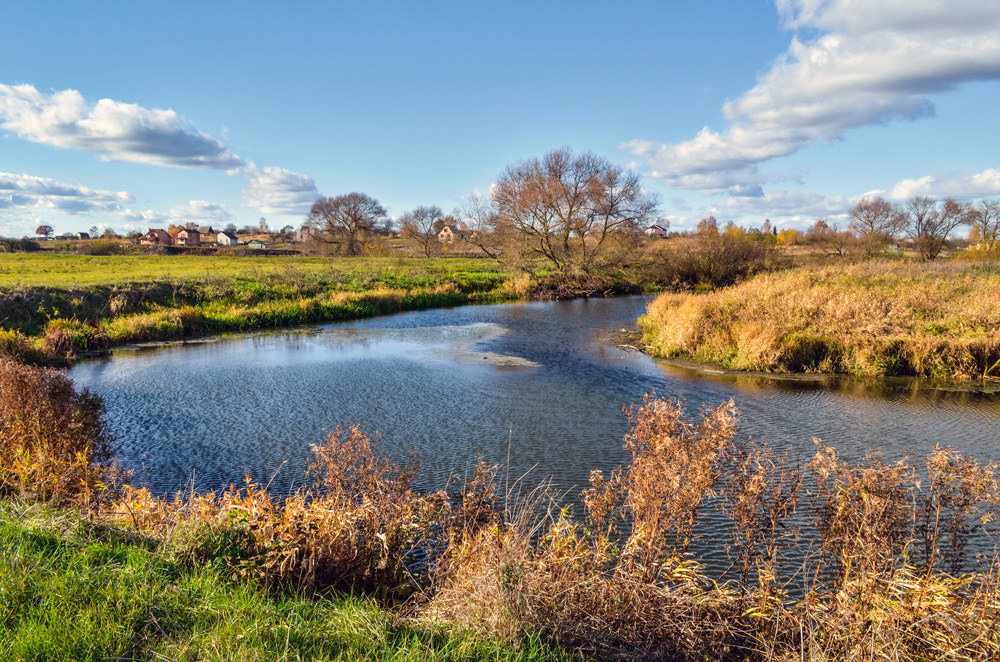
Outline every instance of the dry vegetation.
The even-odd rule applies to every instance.
[[[1000,367],[1000,269],[996,262],[953,261],[945,263],[920,263],[905,261],[878,261],[855,264],[796,269],[761,275],[739,285],[705,294],[664,294],[652,303],[641,323],[647,345],[654,354],[717,363],[733,369],[773,372],[828,372],[867,376],[910,375],[945,379],[972,380],[995,375]]]
[[[262,586],[275,594],[302,592],[323,601],[332,589],[373,596],[414,625],[433,624],[511,642],[536,641],[539,635],[586,656],[609,657],[624,655],[677,660],[989,660],[1000,656],[1000,562],[995,555],[993,521],[1000,508],[1000,473],[995,465],[981,466],[946,449],[935,449],[920,467],[905,462],[888,463],[875,456],[849,463],[817,440],[817,454],[805,467],[792,463],[763,444],[739,439],[736,408],[730,402],[689,421],[680,403],[650,397],[629,412],[632,428],[624,440],[632,460],[607,476],[594,472],[580,519],[537,492],[520,501],[502,495],[495,467],[482,465],[464,486],[428,495],[412,488],[416,468],[383,458],[373,440],[356,429],[337,431],[314,450],[310,484],[281,499],[254,482],[212,494],[183,494],[167,500],[112,479],[99,401],[75,391],[62,373],[2,363],[0,374],[3,491],[29,498],[76,504],[87,518],[157,543],[174,564],[218,568],[224,576]],[[699,524],[709,512],[726,516],[731,567],[719,576],[708,576],[693,553]]]

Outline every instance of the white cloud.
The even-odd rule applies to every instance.
[[[319,196],[314,180],[308,176],[279,167],[259,167],[233,153],[225,143],[197,129],[194,124],[172,110],[150,109],[109,99],[88,103],[78,91],[70,89],[47,94],[30,85],[0,85],[0,128],[30,141],[62,148],[82,149],[96,153],[104,160],[128,162],[169,167],[225,170],[230,175],[247,179],[248,185],[243,194],[248,204],[267,214],[305,214]],[[207,208],[190,210],[193,215],[214,213]]]
[[[690,141],[673,144],[636,140],[622,145],[643,159],[650,174],[670,186],[713,193],[751,190],[771,179],[759,173],[758,164],[793,153],[810,144],[838,140],[850,128],[890,121],[897,118],[914,119],[934,114],[929,95],[946,91],[965,81],[1000,78],[1000,2],[984,0],[776,0],[783,25],[804,32],[808,37],[794,36],[788,49],[759,79],[754,87],[722,107],[729,127],[719,132],[706,127]]]
[[[817,218],[836,219],[845,218],[848,209],[857,201],[841,195],[828,196],[809,191],[799,190],[769,190],[760,197],[727,196],[718,201],[706,211],[705,215],[713,214],[722,222],[730,220],[741,223],[764,217],[770,218],[776,225],[799,226],[811,225]]]
[[[311,177],[282,168],[274,167],[258,167],[252,163],[247,167],[235,173],[248,179],[248,187],[242,191],[247,204],[258,209],[264,214],[280,214],[303,215],[308,213],[313,203],[320,197],[314,181]]]
[[[0,211],[23,213],[25,210],[59,212],[69,214],[86,214],[94,212],[116,212],[122,209],[124,205],[132,201],[132,196],[125,192],[97,190],[24,174],[17,174],[0,172]]]
[[[904,179],[897,183],[888,193],[889,198],[896,201],[904,201],[916,196],[949,197],[964,200],[1000,195],[1000,168],[992,168],[976,173],[951,173],[941,176],[927,176],[915,179]]]
[[[185,223],[189,221],[220,224],[225,224],[231,222],[236,218],[229,211],[225,204],[212,203],[204,200],[193,200],[171,208],[167,216],[168,221],[176,223]]]
[[[98,153],[103,160],[130,162],[182,168],[228,169],[244,165],[244,161],[230,151],[224,143],[196,129],[192,122],[180,116],[173,110],[149,109],[104,98],[90,105],[78,91],[70,89],[48,94],[39,91],[32,85],[0,85],[0,127],[26,140],[62,148],[82,149]]]

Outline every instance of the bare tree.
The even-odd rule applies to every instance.
[[[46,224],[42,224],[37,227],[35,231],[35,235],[47,238],[52,236],[54,232],[53,226]]]
[[[873,256],[879,254],[884,251],[886,247],[903,228],[905,223],[905,213],[900,211],[882,197],[878,196],[874,198],[860,200],[850,211],[851,221],[849,225],[850,229],[860,240],[866,255]]]
[[[355,192],[335,197],[322,197],[314,203],[308,217],[308,224],[317,229],[315,238],[337,246],[340,252],[347,255],[360,255],[365,236],[375,231],[379,224],[386,220],[386,211],[378,201],[362,193]]]
[[[966,223],[972,226],[979,243],[986,252],[993,252],[1000,244],[1000,199],[981,200],[977,205],[971,207],[966,217]]]
[[[565,148],[550,152],[542,157],[516,163],[502,173],[492,190],[493,208],[492,229],[497,236],[508,236],[513,240],[502,248],[505,253],[544,258],[564,277],[589,276],[610,244],[637,239],[639,232],[655,215],[657,201],[642,189],[638,175],[627,171],[592,153],[575,154]]]
[[[433,251],[437,248],[438,244],[436,227],[439,223],[443,223],[445,218],[442,209],[437,206],[420,206],[412,211],[408,212],[401,217],[402,230],[403,234],[412,238],[422,247],[426,257],[431,257]]]
[[[907,203],[905,210],[905,226],[907,234],[911,237],[922,259],[927,260],[935,259],[943,248],[949,234],[959,225],[967,221],[967,206],[947,198],[941,205],[933,198],[925,196],[916,196]]]

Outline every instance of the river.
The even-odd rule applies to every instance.
[[[594,468],[610,470],[626,459],[621,443],[627,426],[622,407],[640,401],[646,392],[685,400],[690,414],[733,398],[741,412],[741,435],[750,435],[801,458],[809,457],[816,436],[853,458],[875,449],[891,459],[922,455],[936,444],[949,445],[982,461],[1000,460],[1000,396],[929,389],[909,380],[876,387],[852,379],[824,386],[802,381],[704,375],[621,349],[608,340],[609,332],[634,325],[649,299],[634,297],[435,309],[357,321],[225,337],[155,348],[115,350],[109,357],[79,362],[69,372],[74,381],[104,397],[118,461],[135,471],[136,480],[163,494],[192,485],[202,491],[241,481],[245,473],[281,492],[297,485],[309,448],[338,426],[360,425],[364,431],[379,434],[383,448],[397,459],[414,452],[422,464],[419,485],[437,489],[451,476],[463,477],[479,458],[509,466],[510,480],[525,474],[525,484],[535,485],[546,477],[572,502]]]

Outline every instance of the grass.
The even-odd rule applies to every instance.
[[[112,659],[147,660],[416,660],[567,660],[569,655],[536,641],[522,641],[520,646],[411,624],[365,598],[337,595],[316,599],[293,594],[269,592],[253,584],[229,579],[224,568],[209,566],[193,568],[175,563],[153,542],[89,523],[68,512],[6,500],[0,504],[0,658],[11,661],[44,660],[102,661]]]
[[[867,376],[911,375],[944,380],[973,380],[997,375],[1000,349],[1000,263],[959,261],[924,263],[902,260],[804,268],[760,275],[738,285],[702,294],[665,294],[656,299],[640,322],[649,351],[664,357],[679,357],[719,364],[732,369],[771,372],[823,372]]]
[[[423,308],[505,300],[525,296],[530,285],[502,271],[491,261],[463,258],[410,259],[400,258],[353,258],[118,255],[101,257],[57,254],[13,254],[0,256],[0,351],[24,361],[61,359],[127,342],[173,339],[223,331],[234,331],[356,318]]]
[[[98,286],[113,286],[125,282],[145,283],[160,281],[200,281],[238,278],[250,275],[280,275],[291,269],[308,275],[329,277],[334,280],[371,274],[388,274],[416,281],[429,278],[439,281],[458,273],[498,273],[493,261],[471,258],[436,258],[431,260],[412,258],[342,258],[295,256],[257,257],[231,256],[138,255],[91,256],[40,252],[0,254],[0,289],[24,287],[79,288]]]

